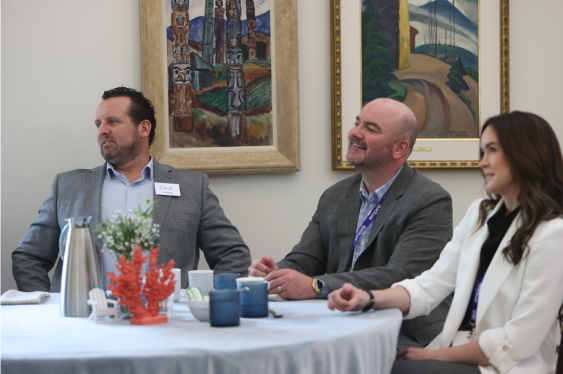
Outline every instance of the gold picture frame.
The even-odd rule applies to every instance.
[[[166,140],[167,112],[167,101],[165,77],[165,27],[163,27],[163,5],[166,0],[140,0],[141,23],[142,75],[143,92],[154,104],[157,122],[155,140],[151,148],[151,154],[157,161],[182,169],[187,169],[209,173],[248,173],[294,171],[300,171],[299,116],[297,22],[297,5],[295,0],[271,1],[275,9],[273,13],[273,29],[276,57],[272,62],[273,69],[275,63],[275,82],[271,85],[277,100],[273,105],[276,120],[277,140],[274,145],[265,149],[247,150],[252,147],[244,147],[244,150],[235,149],[231,150],[210,148],[186,151],[168,148]]]
[[[348,34],[342,19],[341,8],[342,0],[331,0],[331,67],[332,89],[331,101],[332,105],[332,170],[354,170],[354,167],[345,160],[345,153],[347,142],[347,135],[343,133],[343,113],[346,109],[343,105],[343,96],[347,94],[343,88],[344,77],[347,73],[341,59],[348,57],[342,54],[342,44],[350,41],[350,30]],[[500,58],[500,96],[497,107],[490,115],[509,112],[509,0],[499,0],[500,9],[498,21],[500,26],[500,51],[498,51]],[[479,168],[479,159],[449,159],[408,161],[409,166],[420,169],[470,169]],[[468,139],[475,141],[470,144],[465,140],[458,140],[434,139],[434,144],[447,150],[447,146],[451,148],[451,152],[455,154],[455,148],[465,141],[464,146],[475,147],[475,155],[478,156],[478,139]],[[483,9],[479,0],[479,65],[481,61],[483,50],[481,46],[482,24]],[[414,151],[432,151],[431,147],[420,146],[418,140]],[[481,99],[483,89],[480,83],[479,103],[484,103]],[[348,114],[344,120],[353,122],[355,117],[350,119]],[[352,3],[345,2],[348,7]],[[349,107],[347,113],[351,113]],[[355,0],[359,3],[362,0]],[[488,91],[495,91],[497,88]],[[488,6],[492,6],[489,1]]]

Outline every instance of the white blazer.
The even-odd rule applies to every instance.
[[[492,365],[480,368],[482,373],[511,373],[547,374],[555,372],[556,346],[559,339],[557,316],[563,300],[563,219],[559,218],[541,223],[528,243],[530,249],[527,255],[515,266],[504,259],[503,251],[521,223],[521,217],[519,213],[511,224],[489,266],[482,283],[477,310],[476,329],[470,340],[479,340],[479,345]],[[411,305],[407,319],[427,314],[447,296],[455,291],[451,306],[442,333],[437,338],[441,349],[451,345],[466,311],[477,273],[482,245],[489,235],[487,223],[477,230],[480,199],[471,205],[462,221],[455,229],[452,240],[447,244],[433,267],[416,278],[396,283],[407,289],[411,297]],[[502,200],[489,215],[488,220],[502,205]]]

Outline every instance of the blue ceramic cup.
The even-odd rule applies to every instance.
[[[260,318],[268,316],[268,282],[261,280],[254,281],[246,280],[242,282],[237,282],[238,284],[240,294],[241,316],[247,318]]]
[[[236,279],[240,277],[240,273],[221,273],[223,274],[219,274],[215,275],[214,279],[215,289],[218,290],[229,289],[233,290],[237,290],[237,286]]]
[[[224,327],[239,326],[240,322],[240,315],[239,292],[235,290],[214,290],[209,292],[210,300],[210,323],[212,327]]]

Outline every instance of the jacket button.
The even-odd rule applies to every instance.
[[[509,347],[506,345],[503,346],[503,351],[506,352],[509,350]]]

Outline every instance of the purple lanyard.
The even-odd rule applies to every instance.
[[[474,295],[472,302],[471,309],[471,314],[469,322],[472,328],[471,332],[467,335],[469,339],[475,330],[477,313],[478,300],[479,298],[480,291],[484,277],[485,273],[483,275],[475,286],[475,290]]]
[[[353,250],[355,250],[357,242],[361,236],[376,218],[388,191],[381,197],[374,209],[370,212],[360,228],[358,230],[355,236],[353,243]]]

